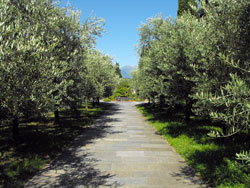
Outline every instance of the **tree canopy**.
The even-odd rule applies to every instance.
[[[192,6],[196,7],[197,5],[197,1],[195,0],[178,0],[178,8],[177,12],[178,16],[180,16],[186,12],[187,11],[193,14],[195,14],[195,12],[192,7]]]
[[[96,42],[96,38],[101,36],[103,32],[104,19],[90,16],[83,22],[80,21],[80,12],[71,7],[66,7],[60,8],[59,3],[50,0],[32,1],[28,0],[20,1],[5,0],[0,2],[0,30],[1,34],[0,53],[0,112],[2,120],[13,120],[13,134],[15,138],[18,137],[18,123],[19,119],[44,115],[52,111],[56,111],[61,108],[72,108],[82,103],[83,98],[93,98],[111,94],[116,84],[117,75],[112,60],[109,56],[100,54],[95,48]]]
[[[206,16],[198,17],[191,12],[185,11],[175,19],[168,18],[164,19],[160,16],[148,19],[146,24],[141,25],[139,29],[140,41],[138,50],[140,57],[138,70],[133,75],[138,88],[137,93],[142,97],[147,98],[151,101],[158,101],[173,107],[180,104],[185,104],[186,119],[188,120],[192,113],[206,117],[210,117],[213,121],[218,122],[223,126],[223,132],[221,136],[229,136],[246,129],[250,127],[249,122],[250,110],[249,81],[250,75],[249,64],[250,60],[249,35],[250,28],[249,15],[249,1],[213,0],[215,1],[200,1],[199,7],[195,10],[197,13],[200,8],[206,10]],[[211,135],[218,136],[217,132]],[[185,1],[179,1],[180,4]]]

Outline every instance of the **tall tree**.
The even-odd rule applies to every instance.
[[[122,76],[119,63],[116,63],[115,66],[115,71],[117,75],[121,78],[122,78]]]

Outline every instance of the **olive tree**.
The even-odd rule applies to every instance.
[[[59,74],[56,68],[55,59],[52,54],[56,46],[60,44],[60,37],[57,35],[53,35],[58,31],[55,31],[56,24],[55,23],[59,21],[58,10],[53,4],[47,1],[14,1],[9,0],[1,2],[1,22],[0,26],[1,34],[1,54],[0,58],[1,64],[1,86],[2,84],[1,105],[7,112],[7,116],[13,120],[13,134],[14,138],[18,138],[18,119],[24,115],[35,113],[40,113],[46,111],[50,102],[49,95],[53,80],[48,78],[54,74]]]
[[[82,83],[83,93],[84,98],[85,96],[85,105],[87,110],[88,108],[88,103],[89,99],[93,98],[93,102],[95,99],[99,102],[100,97],[106,97],[112,95],[112,93],[116,85],[119,80],[120,79],[118,74],[116,72],[116,68],[114,64],[113,66],[112,59],[110,56],[101,54],[100,52],[94,49],[92,51],[90,48],[86,54],[86,68],[87,74],[85,79]]]
[[[56,111],[58,108],[75,106],[81,100],[82,90],[80,83],[84,81],[86,73],[85,57],[86,49],[91,48],[95,45],[96,37],[101,35],[102,31],[103,20],[94,17],[90,17],[83,22],[85,23],[80,23],[80,13],[70,8],[60,8],[59,4],[55,4],[54,1],[46,0],[37,1],[33,0],[16,1],[10,0],[3,0],[0,5],[0,29],[1,33],[0,54],[1,52],[0,60],[1,64],[0,69],[0,82],[1,92],[0,97],[1,112],[5,117],[5,119],[9,119],[13,121],[13,134],[14,138],[18,138],[18,122],[20,118],[24,118],[38,116],[49,111]]]
[[[245,16],[249,14],[250,1],[233,1],[229,0],[223,1],[218,0],[216,1],[209,1],[209,4],[200,2],[202,7],[206,11],[206,15],[199,21],[201,26],[204,26],[203,42],[200,51],[202,61],[194,63],[194,69],[199,77],[201,78],[197,85],[197,91],[195,97],[198,101],[196,111],[199,114],[208,115],[213,119],[220,122],[224,125],[223,136],[230,136],[246,128],[249,128],[249,102],[250,98],[248,90],[249,86],[249,65],[250,60],[249,55],[249,27],[250,29],[249,18]],[[211,4],[216,4],[216,6],[211,6]],[[209,37],[204,37],[209,33]],[[218,136],[217,132],[214,136]]]

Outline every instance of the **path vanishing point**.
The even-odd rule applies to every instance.
[[[48,165],[39,173],[26,183],[25,188],[94,188],[143,188],[203,188],[208,187],[186,164],[184,160],[174,150],[156,131],[139,112],[135,106],[137,102],[117,102],[112,104],[112,108],[103,117],[99,119],[81,135],[77,138],[72,146],[66,150],[55,160]]]

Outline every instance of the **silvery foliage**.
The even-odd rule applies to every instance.
[[[241,1],[234,0],[213,0],[208,4],[202,3],[202,8],[206,11],[206,16],[199,21],[201,26],[204,27],[205,37],[202,38],[202,45],[200,45],[200,52],[202,61],[194,63],[193,67],[199,77],[195,78],[201,80],[196,82],[199,83],[194,97],[198,100],[196,112],[199,114],[207,114],[213,119],[225,124],[227,131],[223,133],[224,135],[218,133],[210,133],[209,135],[214,137],[223,136],[230,136],[244,129],[248,129],[250,125],[249,117],[250,115],[250,96],[249,92],[250,76],[250,58],[249,37],[250,19],[245,19],[250,13],[250,2],[245,0]]]
[[[227,131],[224,136],[228,136],[238,132],[245,128],[249,128],[249,77],[249,29],[250,23],[249,18],[249,1],[245,0],[241,1],[234,0],[211,0],[208,5],[204,1],[200,1],[200,9],[204,9],[205,15],[201,19],[186,13],[174,20],[168,18],[164,20],[159,16],[149,19],[147,24],[142,25],[139,29],[140,40],[139,49],[140,58],[138,74],[141,84],[140,89],[144,96],[155,96],[164,95],[168,103],[175,103],[179,100],[191,97],[197,101],[194,112],[200,115],[206,115],[221,122],[227,126]]]
[[[52,75],[56,76],[60,74],[57,67],[58,63],[53,53],[56,46],[60,45],[61,39],[58,35],[54,35],[57,31],[55,30],[60,18],[59,12],[47,1],[17,1],[5,0],[1,2],[1,22],[0,26],[1,34],[1,45],[0,49],[1,53],[1,65],[0,69],[1,75],[1,106],[6,110],[10,116],[19,116],[28,111],[42,111],[49,106],[50,100],[49,96],[51,91],[52,86],[54,86]]]
[[[90,17],[82,23],[80,21],[80,12],[70,7],[65,8],[61,8],[51,0],[43,0],[39,1],[31,0],[18,1],[12,0],[1,0],[0,5],[0,67],[0,109],[5,118],[18,118],[24,115],[31,117],[36,114],[46,113],[62,107],[75,105],[80,102],[85,88],[82,88],[82,82],[85,82],[87,73],[86,62],[86,56],[84,55],[89,48],[93,48],[96,43],[96,37],[102,35],[104,20],[94,17]]]
[[[160,46],[161,42],[161,37],[163,37],[164,32],[164,21],[161,15],[154,17],[147,20],[147,24],[144,24],[138,29],[140,37],[140,43],[138,47],[138,52],[140,56],[138,73],[137,80],[138,78],[139,87],[138,89],[141,96],[149,99],[153,100],[161,96],[166,94],[165,88],[166,89],[164,81],[165,77],[160,67],[163,62],[162,61],[161,56],[159,56],[160,48],[163,46]]]
[[[250,68],[250,1],[246,0],[211,0],[207,3],[201,0],[198,9],[195,7],[192,8],[198,12],[202,9],[204,16],[200,18],[186,13],[174,20],[167,18],[165,20],[159,17],[153,18],[139,28],[140,40],[139,50],[140,60],[136,78],[139,79],[140,84],[139,91],[146,96],[153,92],[154,96],[164,95],[168,103],[175,102],[182,98],[181,93],[186,94],[196,102],[192,109],[196,114],[206,116],[225,125],[226,129],[223,133],[219,132],[211,132],[208,136],[217,137],[228,137],[250,127]],[[190,88],[183,87],[186,83],[190,83]]]
[[[194,30],[192,22],[194,17],[191,14],[186,20],[178,19],[174,19],[170,18],[164,19],[160,16],[154,18],[148,19],[148,23],[143,25],[139,29],[140,38],[139,52],[141,56],[139,64],[139,72],[143,80],[145,80],[140,92],[141,93],[148,93],[145,95],[153,95],[158,98],[164,97],[168,104],[173,106],[184,101],[189,100],[189,95],[193,86],[193,82],[190,78],[193,73],[192,67],[188,63],[188,56],[187,51],[190,47],[190,33]],[[189,21],[187,25],[187,21]]]
[[[236,154],[236,159],[240,162],[237,164],[241,164],[240,165],[249,167],[250,165],[250,152],[248,151],[249,152],[245,151],[243,151],[241,152]]]
[[[102,54],[98,50],[94,49],[89,49],[86,54],[86,70],[88,74],[86,76],[86,81],[82,82],[84,90],[83,95],[88,98],[97,98],[106,97],[113,94],[112,93],[119,80],[119,76],[117,75],[115,71],[115,67],[113,64],[112,59],[110,56]]]

